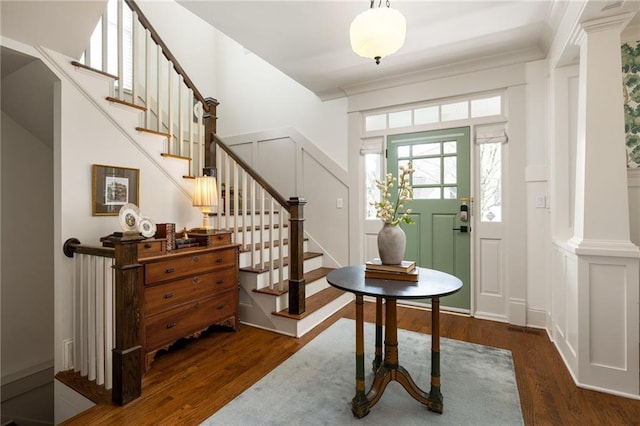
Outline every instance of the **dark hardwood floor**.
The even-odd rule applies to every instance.
[[[248,326],[241,326],[238,332],[212,332],[158,357],[144,378],[142,397],[123,407],[101,404],[66,422],[71,425],[197,425],[281,363],[341,317],[355,319],[354,305],[350,304],[299,340]],[[452,314],[442,314],[441,319],[441,336],[506,349],[512,351],[523,417],[527,425],[640,425],[640,401],[577,388],[574,384],[558,353],[544,331],[519,327]],[[409,330],[430,333],[430,314],[418,308],[398,307],[398,327]],[[365,303],[365,321],[375,322],[375,304]]]

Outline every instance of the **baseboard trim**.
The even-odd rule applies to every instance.
[[[546,311],[538,309],[527,309],[526,326],[535,328],[546,329],[546,325],[547,315]]]

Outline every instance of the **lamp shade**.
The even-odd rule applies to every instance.
[[[361,13],[352,21],[350,29],[350,38],[351,46],[354,52],[362,57],[373,58],[378,64],[380,59],[395,52],[400,49],[404,43],[406,34],[406,22],[405,18],[398,10],[388,7],[380,7],[376,8],[371,8]]]
[[[210,176],[202,176],[196,177],[195,181],[193,199],[193,206],[200,207],[208,207],[217,205],[217,190],[215,177]]]

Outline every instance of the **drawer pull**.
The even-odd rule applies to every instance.
[[[171,273],[175,272],[175,268],[167,268],[165,271],[165,273]]]
[[[144,248],[149,249],[153,246],[152,245],[151,243],[145,243],[144,246]]]
[[[217,309],[220,310],[224,308],[224,304],[222,303],[221,303],[217,305]]]
[[[199,256],[194,256],[192,260],[193,260],[194,263],[198,263],[199,261]]]
[[[176,323],[174,322],[170,323],[169,323],[165,325],[166,330],[167,329],[170,329],[176,326]]]
[[[172,298],[174,295],[174,293],[172,292],[170,293],[168,293],[163,296],[166,299]]]
[[[223,262],[225,260],[222,258],[218,258],[217,260],[216,258],[216,263],[219,264]]]
[[[192,280],[194,283],[198,284],[200,280],[199,276],[194,276]]]
[[[216,282],[217,285],[223,284],[224,283],[224,279],[217,279]]]

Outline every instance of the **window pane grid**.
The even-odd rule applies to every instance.
[[[422,143],[411,145],[411,158],[398,158],[398,167],[406,165],[410,159],[415,170],[411,177],[411,184],[414,191],[414,199],[457,199],[457,149],[455,141],[440,141],[429,143]],[[398,147],[398,152],[402,151],[406,156],[408,153],[407,146]]]
[[[365,132],[422,125],[457,120],[493,116],[502,114],[502,95],[493,95],[481,98],[466,99],[434,105],[426,106],[422,106],[407,110],[384,113],[373,113],[364,117],[365,127]]]

